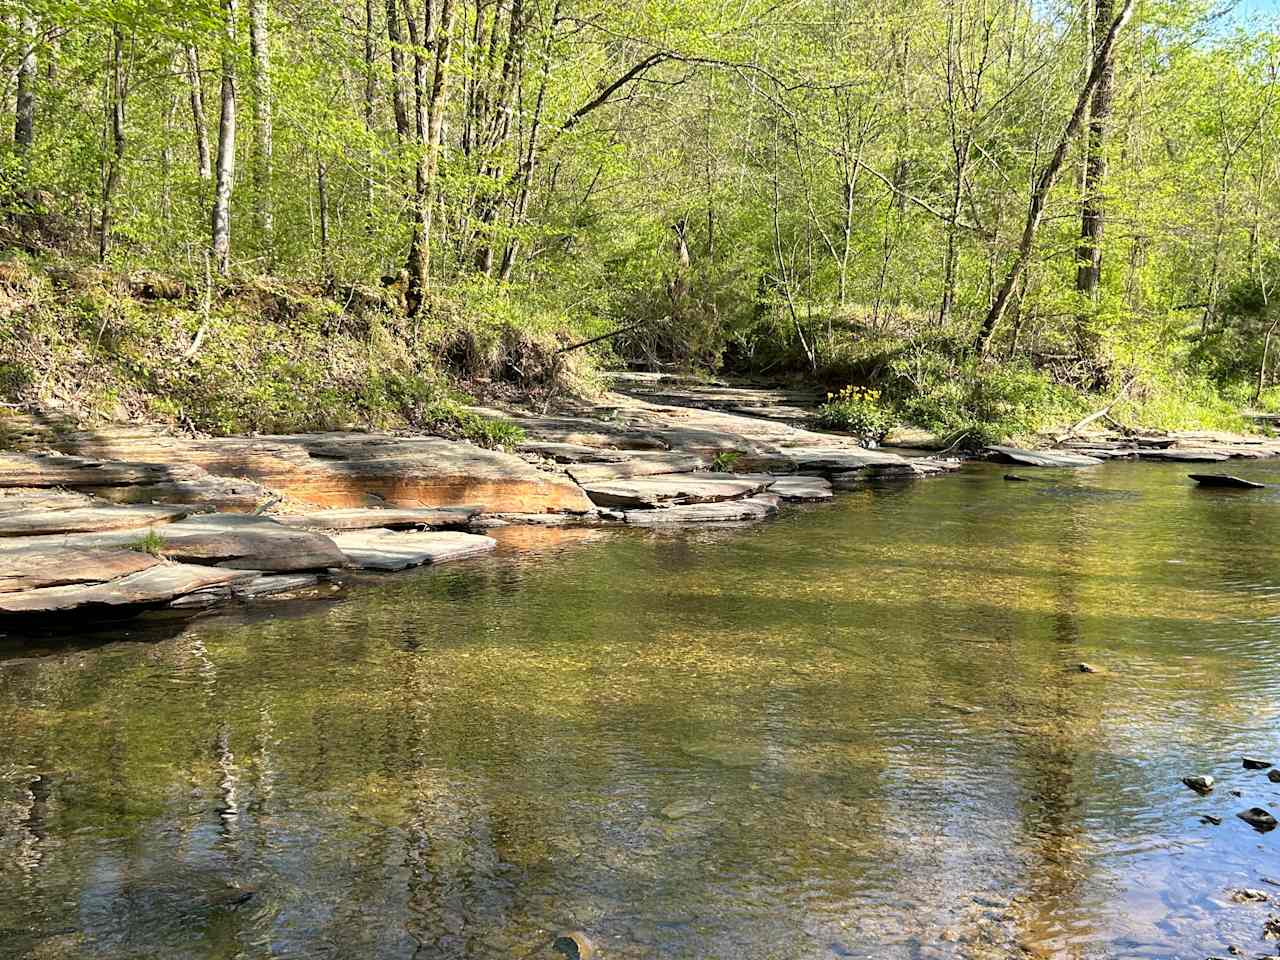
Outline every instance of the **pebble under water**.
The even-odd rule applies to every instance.
[[[187,621],[138,622],[61,637],[0,637],[0,958],[518,958],[546,956],[556,933],[585,930],[602,960],[1043,957],[1195,958],[1276,953],[1266,922],[1280,911],[1280,832],[1256,832],[1236,814],[1256,806],[1280,815],[1280,786],[1240,758],[1280,759],[1280,490],[1197,490],[1184,466],[1114,463],[1078,471],[1021,471],[1032,483],[1005,483],[1002,468],[974,465],[951,477],[842,495],[832,505],[792,508],[760,526],[659,531],[509,529],[495,557],[386,577],[361,576],[333,599],[267,603]],[[1280,485],[1280,463],[1233,464],[1230,473]],[[1199,774],[1216,780],[1204,796],[1181,782]]]

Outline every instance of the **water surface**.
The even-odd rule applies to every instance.
[[[1233,814],[1253,804],[1280,810],[1280,786],[1239,767],[1242,752],[1280,760],[1280,492],[1198,491],[1179,467],[1120,463],[1079,471],[1024,471],[1035,483],[1004,483],[1001,469],[974,465],[958,476],[855,493],[748,528],[514,534],[494,558],[358,582],[332,599],[270,604],[194,620],[53,639],[0,638],[0,956],[51,958],[517,958],[540,955],[551,931],[587,929],[606,958],[1206,957],[1236,945],[1250,957],[1275,946],[1260,939],[1269,906],[1231,904],[1230,891],[1247,885],[1280,894],[1279,832],[1258,835]],[[1187,773],[1212,773],[1219,788],[1203,799],[1178,782]],[[1244,464],[1232,472],[1280,483],[1280,464]]]

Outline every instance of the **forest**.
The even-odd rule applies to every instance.
[[[4,138],[0,159],[0,399],[225,432],[376,422],[465,426],[462,397],[591,388],[599,369],[623,366],[803,382],[828,392],[854,422],[892,418],[977,443],[1036,432],[1105,406],[1111,423],[1131,427],[1237,427],[1243,408],[1280,409],[1275,363],[1280,273],[1280,37],[1271,23],[1228,4],[1183,0],[28,0],[3,3]]]

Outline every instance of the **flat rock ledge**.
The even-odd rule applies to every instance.
[[[498,543],[488,536],[453,531],[431,532],[402,532],[382,530],[378,531],[362,531],[339,534],[334,538],[338,547],[355,565],[368,570],[397,571],[426,564],[433,564],[479,556],[493,551]]]
[[[1105,433],[1061,440],[1050,448],[1030,450],[1004,446],[986,447],[986,457],[997,462],[1029,466],[1066,467],[1089,466],[1104,460],[1123,459],[1194,463],[1210,463],[1241,459],[1280,458],[1280,440],[1254,435],[1245,435],[1217,432],[1188,431],[1156,436],[1128,435]]]
[[[11,449],[0,454],[0,616],[174,607],[199,609],[216,603],[324,589],[336,570],[391,570],[480,556],[495,549],[495,540],[475,532],[496,527],[631,526],[654,528],[760,521],[777,513],[780,503],[827,501],[839,492],[938,476],[960,468],[959,459],[864,447],[852,437],[806,429],[816,397],[807,392],[694,382],[663,375],[621,375],[607,394],[589,402],[568,400],[548,414],[512,408],[476,411],[511,419],[527,433],[513,454],[436,437],[353,431],[280,436],[201,438],[172,436],[147,426],[119,425],[87,430],[45,417],[0,413],[0,435]],[[1280,440],[1202,432],[1148,437],[1101,433],[1054,442],[1051,449],[988,447],[987,458],[1026,467],[1081,468],[1120,457],[1189,462],[1280,456]],[[941,446],[939,438],[899,431],[894,441],[923,449]]]

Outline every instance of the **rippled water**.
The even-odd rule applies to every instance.
[[[1207,957],[1235,945],[1250,957],[1276,946],[1260,939],[1269,905],[1230,903],[1230,891],[1248,885],[1280,895],[1280,833],[1257,834],[1233,814],[1253,804],[1280,810],[1280,786],[1239,767],[1242,752],[1280,760],[1280,492],[1197,491],[1174,466],[1115,464],[1080,472],[1031,471],[1036,483],[1005,483],[998,468],[975,466],[954,477],[857,493],[750,528],[657,532],[514,532],[493,559],[359,582],[330,600],[266,604],[240,612],[68,638],[0,641],[0,957],[517,958],[542,955],[550,932],[581,927],[597,941],[601,958]],[[1187,773],[1212,773],[1219,787],[1203,799],[1178,782]],[[1280,464],[1246,464],[1233,472],[1280,483]]]

